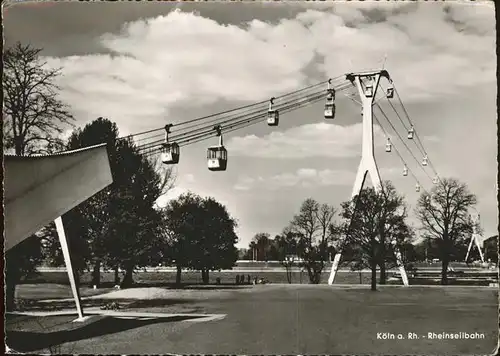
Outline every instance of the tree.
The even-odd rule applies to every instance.
[[[371,289],[376,291],[376,277],[377,265],[381,270],[381,283],[385,283],[385,272],[387,267],[392,267],[402,261],[398,261],[396,250],[401,251],[401,247],[410,242],[413,237],[411,229],[406,223],[407,213],[403,198],[398,195],[390,182],[384,182],[378,193],[373,187],[364,189],[350,201],[342,203],[342,211],[341,215],[345,220],[342,228],[346,237],[341,249],[354,260],[352,267],[354,269],[371,268]]]
[[[39,57],[40,50],[18,44],[6,50],[3,59],[3,91],[4,95],[3,120],[3,140],[4,152],[13,149],[16,155],[29,155],[37,153],[49,153],[61,148],[62,141],[59,136],[63,131],[63,127],[72,125],[73,118],[68,109],[58,98],[58,88],[54,83],[60,73],[58,70],[47,70]],[[21,278],[29,276],[29,272],[35,270],[37,264],[41,262],[41,254],[42,248],[40,238],[32,236],[28,238],[29,242],[22,243],[6,253],[6,276],[7,298],[13,298],[15,291],[15,285]],[[14,300],[8,300],[9,307],[13,307]]]
[[[452,252],[458,241],[467,237],[472,233],[473,225],[468,212],[477,202],[476,196],[469,192],[467,185],[453,178],[441,179],[437,185],[432,188],[431,192],[423,192],[420,197],[417,204],[416,213],[420,221],[424,237],[436,240],[439,250],[440,258],[442,262],[441,279],[441,285],[448,285],[447,271],[449,263],[452,257]]]
[[[4,145],[6,149],[14,148],[16,155],[29,155],[35,153],[51,152],[55,149],[63,148],[63,141],[59,136],[63,131],[63,126],[72,126],[73,117],[69,112],[67,106],[58,99],[58,93],[59,89],[55,82],[60,75],[60,69],[45,69],[46,63],[40,60],[41,49],[37,49],[17,43],[14,47],[7,49],[4,54],[4,71],[3,80],[4,102],[4,124],[3,129]]]
[[[270,238],[270,234],[266,233],[258,233],[253,237],[252,242],[253,242],[252,246],[255,248],[256,252],[256,260],[259,261],[267,261],[270,250],[272,243],[271,239]]]
[[[199,235],[199,221],[203,218],[196,215],[201,213],[202,198],[190,192],[188,192],[173,200],[171,200],[163,210],[164,220],[164,236],[168,237],[169,246],[168,253],[168,260],[174,262],[177,269],[176,282],[179,286],[181,282],[181,269],[190,267],[190,258],[192,258],[195,247],[195,240]]]
[[[116,124],[107,119],[98,118],[84,127],[73,132],[67,144],[68,149],[76,149],[106,142],[111,171],[113,178],[113,183],[64,215],[63,220],[67,229],[68,241],[76,267],[77,277],[87,266],[92,266],[92,284],[100,285],[100,268],[104,266],[115,270],[115,283],[119,283],[117,268],[121,267],[126,271],[122,283],[123,288],[133,283],[132,276],[134,268],[139,265],[144,265],[159,260],[158,243],[160,236],[161,215],[155,209],[155,201],[172,186],[173,178],[171,168],[161,170],[156,164],[140,154],[132,142],[127,139],[119,139],[119,133]]]
[[[490,261],[494,263],[498,263],[498,235],[494,235],[496,236],[492,236],[484,241],[484,257],[486,261]]]
[[[401,262],[405,265],[407,261],[407,254],[405,253],[414,238],[414,232],[405,221],[407,217],[407,211],[403,196],[399,195],[390,181],[386,181],[382,183],[382,188],[378,193],[379,201],[378,230],[380,241],[380,258],[378,264],[380,268],[380,284],[386,284],[387,264],[390,264],[389,269],[397,264],[395,257],[396,255],[395,245],[398,248],[402,258]]]
[[[274,240],[277,252],[277,258],[286,269],[286,274],[288,283],[291,284],[292,282],[292,272],[294,266],[298,265],[299,261],[297,259],[297,246],[301,236],[295,233],[288,228],[283,231],[281,235],[277,235]]]
[[[5,272],[6,311],[13,311],[15,308],[15,295],[16,285],[24,278],[28,278],[36,273],[36,268],[44,259],[42,247],[40,242],[40,238],[35,233],[9,250],[5,254],[5,263],[6,267]]]
[[[195,247],[191,261],[190,267],[195,270],[201,270],[203,283],[209,284],[209,271],[232,268],[235,264],[237,260],[237,249],[235,245],[239,240],[235,232],[237,225],[236,220],[231,217],[225,206],[221,204],[211,197],[203,199],[202,208],[201,220],[198,225],[201,229],[198,239],[195,240]]]
[[[236,222],[229,214],[224,206],[212,198],[203,198],[192,193],[187,193],[169,202],[163,211],[166,233],[170,239],[171,258],[175,263],[177,270],[176,282],[180,285],[182,268],[188,268],[201,271],[203,283],[209,283],[209,271],[232,268],[237,260],[238,252],[235,244],[239,241],[235,232]]]
[[[303,265],[307,269],[310,282],[316,284],[320,283],[321,275],[328,257],[328,247],[332,240],[331,230],[330,227],[333,223],[333,218],[335,214],[335,209],[327,204],[320,205],[316,200],[309,198],[302,203],[298,214],[294,216],[290,224],[289,230],[295,234],[298,238],[297,246],[299,249],[304,260]]]

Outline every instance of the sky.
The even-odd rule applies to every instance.
[[[241,3],[21,3],[4,10],[4,38],[6,47],[18,41],[40,48],[48,67],[62,69],[60,99],[69,105],[79,128],[102,115],[116,122],[122,135],[137,133],[254,103],[350,72],[384,68],[389,72],[399,95],[432,164],[440,177],[454,177],[465,183],[476,196],[485,238],[497,234],[498,212],[496,197],[496,97],[494,8],[492,3],[429,2]],[[210,172],[206,165],[206,148],[218,142],[213,138],[182,148],[180,162],[174,169],[177,177],[174,188],[157,202],[161,205],[187,191],[218,199],[238,222],[239,247],[246,247],[256,233],[278,234],[286,227],[305,199],[311,197],[339,208],[341,202],[349,200],[361,154],[361,106],[340,92],[336,98],[337,111],[335,120],[324,120],[322,102],[281,116],[279,127],[268,127],[265,122],[223,135],[229,155],[227,172]],[[411,154],[381,114],[375,112],[381,124],[374,127],[375,155],[382,180],[390,180],[405,197],[410,213],[409,221],[416,229],[420,226],[413,213],[419,193],[415,192],[415,178],[402,176],[403,164],[394,151],[389,154],[384,151],[387,134],[425,190],[432,188],[433,169],[419,165],[423,156],[413,141],[404,140]],[[380,102],[399,135],[406,137],[405,128],[387,102]],[[403,108],[395,103],[398,113],[405,119]]]

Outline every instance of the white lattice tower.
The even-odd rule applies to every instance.
[[[363,118],[362,125],[362,154],[355,180],[351,196],[354,197],[360,193],[363,187],[367,174],[369,174],[376,193],[382,188],[380,176],[376,162],[374,152],[373,125],[373,108],[374,100],[376,97],[377,89],[382,76],[391,81],[389,74],[386,70],[353,74],[355,73],[347,74],[346,78],[352,82],[357,87],[363,109],[362,114]],[[396,258],[403,282],[405,286],[409,286],[407,275],[403,265],[400,252],[396,249]],[[328,283],[333,284],[341,257],[341,251],[335,255]]]

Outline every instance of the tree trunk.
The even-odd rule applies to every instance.
[[[444,257],[442,261],[442,265],[441,280],[441,285],[448,285],[448,278],[447,274],[448,272],[448,268],[449,262],[447,257]]]
[[[176,278],[176,284],[179,285],[181,284],[181,277],[182,267],[179,265],[177,265]]]
[[[376,276],[377,268],[377,264],[373,262],[371,264],[371,289],[372,291],[376,291],[376,280],[377,274]]]
[[[18,266],[12,266],[11,262],[10,265],[5,271],[5,289],[6,296],[5,294],[6,304],[6,311],[11,312],[9,311],[14,311],[16,307],[15,302],[15,296],[16,286],[20,280],[20,272]],[[5,264],[8,265],[8,263]]]
[[[310,284],[313,284],[314,282],[314,275],[312,269],[310,265],[309,265],[305,268],[307,268],[308,275]]]
[[[288,267],[287,265],[286,270],[287,280],[290,285],[291,283],[292,272],[291,267]]]
[[[125,275],[121,283],[121,288],[128,288],[132,286],[133,284],[133,272],[134,266],[130,264],[125,266]]]
[[[202,269],[201,272],[202,276],[202,280],[203,284],[208,284],[209,282],[209,270],[207,269]],[[243,281],[240,282],[243,283]]]
[[[386,266],[385,262],[383,262],[379,264],[380,269],[380,273],[379,284],[381,285],[385,285],[386,283]]]
[[[114,285],[119,285],[120,283],[119,272],[119,268],[120,267],[116,266],[114,268]]]
[[[101,264],[99,260],[95,262],[95,264],[93,269],[91,285],[93,286],[94,285],[98,288],[100,288],[100,268]]]
[[[448,269],[450,254],[451,251],[449,242],[447,238],[445,238],[447,237],[443,238],[442,255],[441,253],[442,262],[441,281],[441,285],[448,285]]]

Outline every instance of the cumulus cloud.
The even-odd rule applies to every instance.
[[[104,115],[114,119],[127,122],[135,129],[148,118],[148,123],[161,122],[172,109],[209,104],[222,99],[229,101],[254,101],[299,88],[309,80],[304,73],[308,67],[317,66],[325,76],[337,76],[348,72],[381,66],[382,59],[387,55],[386,64],[405,100],[420,99],[462,90],[466,87],[493,81],[495,68],[493,15],[492,6],[475,3],[474,10],[462,4],[422,4],[404,7],[386,6],[350,6],[353,4],[336,4],[331,11],[306,10],[293,18],[270,24],[256,19],[243,25],[223,25],[194,13],[174,11],[167,15],[132,22],[125,25],[120,33],[102,35],[97,41],[112,53],[47,59],[49,67],[62,67],[64,75],[61,79],[62,97],[75,111],[76,116],[86,119]]]
[[[240,176],[237,183],[232,187],[236,190],[245,191],[255,189],[277,190],[277,189],[294,187],[299,188],[310,188],[322,186],[345,185],[352,184],[354,177],[354,173],[346,170],[331,170],[329,169],[319,170],[311,168],[301,168],[294,172],[287,172],[267,177],[260,176],[255,178],[247,176]]]
[[[312,157],[352,157],[359,156],[361,151],[362,125],[358,124],[347,126],[342,126],[334,124],[322,123],[308,124],[291,128],[282,132],[277,131],[261,137],[254,135],[250,135],[233,137],[227,142],[227,146],[233,156],[245,156],[263,158],[298,159]],[[378,125],[374,125],[374,139],[377,146],[385,144],[385,137],[382,131]]]

